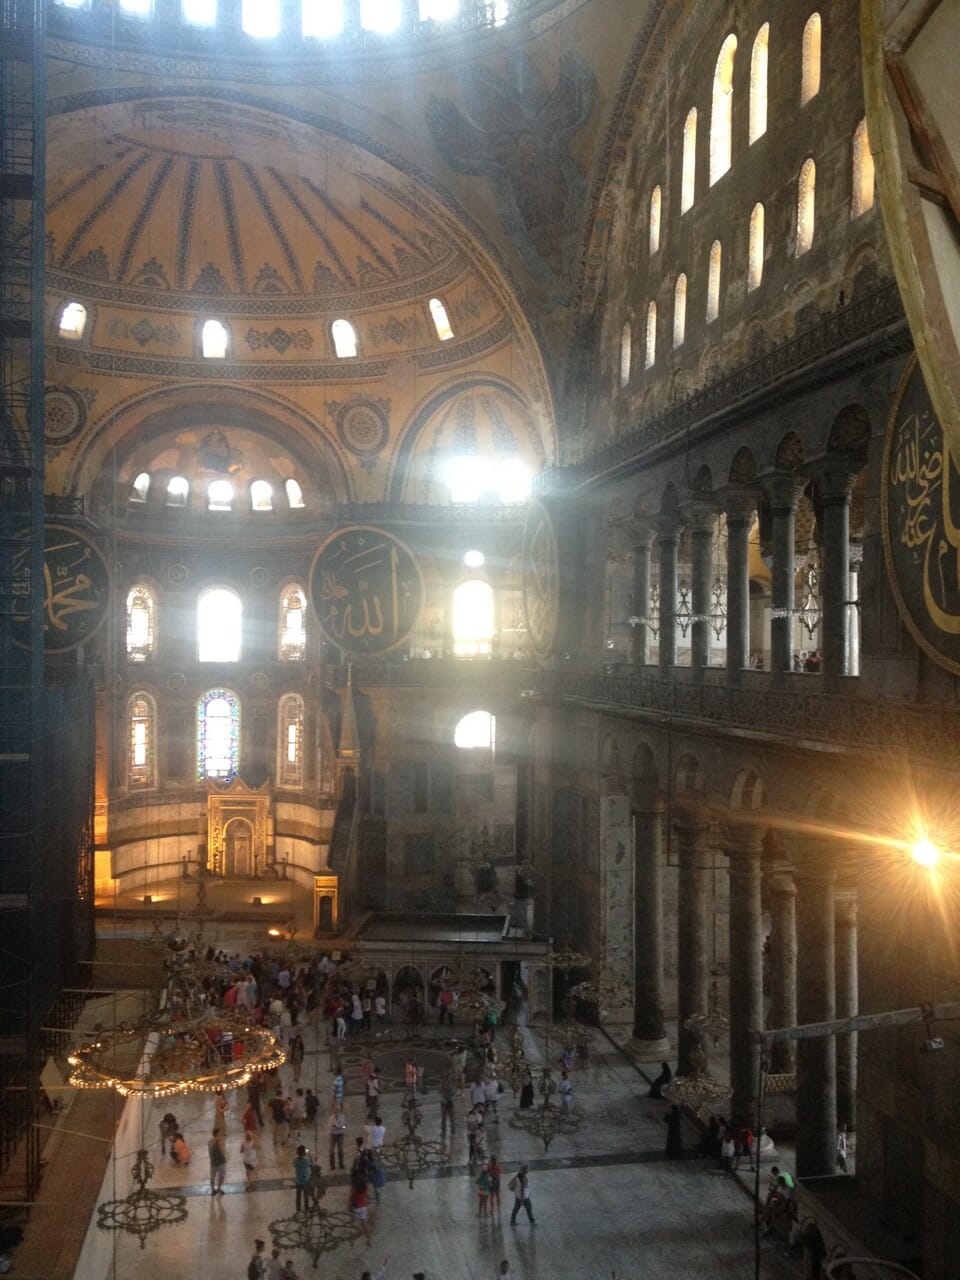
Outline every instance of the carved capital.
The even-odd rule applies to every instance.
[[[839,504],[849,501],[858,470],[846,456],[832,455],[821,460],[810,469],[817,484],[821,499],[825,504]]]
[[[715,506],[701,501],[686,504],[683,509],[683,519],[685,526],[692,535],[713,535],[715,526],[717,512]]]
[[[751,524],[756,514],[758,498],[755,492],[738,487],[731,487],[723,492],[721,499],[723,509],[725,513],[728,525],[741,524]]]
[[[774,514],[795,513],[798,501],[803,492],[808,479],[806,475],[794,472],[778,472],[767,475],[762,481],[762,487]]]

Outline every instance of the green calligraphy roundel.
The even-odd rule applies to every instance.
[[[327,538],[316,553],[310,575],[310,593],[316,615],[327,639],[348,653],[381,655],[403,643],[419,619],[425,597],[420,567],[412,551],[395,536],[377,527],[354,525],[339,529]]]
[[[887,429],[882,481],[883,540],[889,576],[901,616],[919,645],[941,666],[960,674],[960,472],[950,452],[915,356],[907,363]]]
[[[46,653],[66,652],[89,640],[105,622],[111,593],[110,572],[100,551],[85,534],[65,526],[47,523],[44,533],[43,582],[43,646]],[[28,547],[26,543],[15,559],[15,590],[26,602],[30,597],[30,560]]]

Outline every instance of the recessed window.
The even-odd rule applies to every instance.
[[[821,72],[821,16],[815,11],[808,19],[805,25],[802,38],[801,107],[818,94],[820,88]]]
[[[751,145],[766,133],[767,125],[769,37],[769,23],[764,23],[758,31],[754,41],[751,58],[749,114],[749,141]]]
[[[150,475],[146,472],[141,472],[135,479],[131,490],[130,499],[131,503],[137,503],[141,504],[146,502],[150,486]]]
[[[736,36],[730,33],[724,41],[716,62],[713,83],[710,135],[710,157],[709,180],[711,187],[730,169],[732,149],[733,75],[737,41]]]
[[[659,252],[661,235],[662,199],[661,186],[657,185],[652,191],[649,204],[649,227],[648,250],[650,257]]]
[[[208,488],[208,511],[231,511],[233,501],[233,485],[228,481],[220,479],[211,482]]]
[[[88,8],[89,6],[90,0],[57,0],[55,1],[63,7],[74,8]]]
[[[687,211],[694,203],[695,191],[696,157],[697,109],[692,107],[687,115],[684,125],[683,136],[681,185],[681,214]]]
[[[152,16],[153,10],[153,0],[119,0],[119,8],[120,12],[126,15],[142,18],[148,18]]]
[[[647,311],[645,342],[645,368],[649,369],[654,365],[656,354],[657,308],[655,301],[650,301]]]
[[[210,359],[222,359],[226,357],[228,349],[228,333],[226,328],[219,320],[211,319],[203,323],[201,348],[203,357]]]
[[[252,511],[269,511],[273,510],[272,497],[272,488],[268,481],[262,480],[254,480],[250,486],[251,505]]]
[[[432,20],[438,22],[448,21],[456,17],[459,11],[459,0],[419,0],[419,17],[421,21]]]
[[[145,662],[154,655],[155,637],[155,606],[153,594],[146,585],[137,584],[132,587],[127,596],[126,655],[129,662],[138,663]]]
[[[454,737],[455,746],[462,749],[485,749],[493,752],[495,745],[495,717],[488,712],[481,710],[477,710],[463,717],[457,724]]]
[[[431,316],[438,338],[442,341],[448,341],[454,337],[454,333],[449,321],[447,311],[442,301],[437,298],[432,298],[428,303]]]
[[[361,0],[360,11],[361,28],[379,34],[388,34],[398,29],[402,20],[402,0]]]
[[[291,694],[282,699],[279,708],[279,727],[278,738],[279,750],[278,773],[280,785],[288,787],[301,787],[303,783],[303,755],[304,701],[299,695]]]
[[[719,313],[722,257],[722,247],[720,241],[716,239],[711,246],[709,261],[706,316],[707,324],[718,318]]]
[[[171,507],[186,507],[189,495],[189,482],[183,476],[173,476],[167,486],[166,506]]]
[[[228,588],[214,587],[200,593],[197,608],[197,656],[199,662],[239,662],[241,653],[242,617],[242,603],[238,593]]]
[[[686,301],[687,289],[687,276],[682,272],[677,278],[675,285],[674,299],[673,334],[673,347],[678,347],[683,344],[685,337]]]
[[[197,710],[197,780],[227,780],[236,776],[239,765],[240,723],[240,700],[230,691],[217,689],[209,691],[199,700]]]
[[[301,12],[302,22],[302,35],[306,38],[316,38],[323,39],[336,37],[342,32],[344,24],[344,13],[343,0],[302,0]]]
[[[127,704],[128,712],[129,740],[127,767],[127,784],[131,787],[147,787],[156,786],[156,707],[152,698],[143,691],[132,695]]]
[[[76,301],[71,301],[64,306],[61,312],[59,326],[59,335],[64,338],[75,340],[82,338],[87,318],[87,311],[84,305]]]
[[[483,566],[485,562],[485,558],[484,553],[478,550],[468,550],[463,557],[463,562],[466,567],[475,569]]]
[[[285,481],[285,491],[289,508],[292,509],[301,509],[305,506],[300,484],[294,478],[290,478]]]
[[[182,14],[184,22],[191,25],[203,27],[211,27],[215,25],[217,18],[217,0],[182,0]]]
[[[306,638],[306,597],[302,588],[296,584],[283,590],[280,602],[280,619],[279,656],[282,661],[301,661],[305,658]]]
[[[620,387],[626,387],[630,381],[632,336],[630,322],[626,321],[621,329],[620,354]]]
[[[460,584],[454,592],[453,607],[453,650],[456,657],[490,657],[494,630],[494,595],[492,587],[482,580],[474,579]]]
[[[812,158],[807,158],[802,165],[798,180],[796,240],[796,256],[801,256],[811,248],[814,236],[815,210],[816,166]]]
[[[749,228],[747,289],[751,291],[759,287],[762,280],[764,256],[764,207],[762,203],[757,203],[751,212]]]
[[[875,172],[874,161],[870,147],[866,120],[862,119],[858,125],[853,138],[852,163],[852,193],[851,216],[855,219],[873,207],[875,195]]]
[[[340,318],[333,321],[330,329],[336,356],[341,359],[357,357],[357,336],[353,325],[346,319]]]
[[[279,0],[243,0],[242,9],[242,29],[246,34],[259,38],[275,38],[281,31],[281,13]]]

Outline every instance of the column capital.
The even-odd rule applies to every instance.
[[[680,832],[705,832],[711,826],[711,817],[709,809],[703,800],[696,796],[691,796],[674,805],[672,816],[672,825]]]
[[[834,897],[836,921],[836,928],[856,929],[858,912],[857,894],[856,889],[841,887],[835,891]]]
[[[797,891],[792,863],[782,862],[766,863],[764,867],[764,887],[767,894],[774,897],[796,897]]]
[[[654,519],[650,517],[634,517],[625,522],[625,533],[635,546],[646,550],[651,547],[657,532]]]
[[[683,523],[680,514],[672,511],[657,516],[654,522],[657,538],[662,543],[678,540]]]
[[[811,473],[817,485],[821,501],[828,504],[842,503],[849,500],[859,469],[853,466],[849,458],[842,455],[828,455],[811,466]]]
[[[717,510],[715,506],[701,500],[697,500],[684,505],[682,509],[682,516],[685,527],[694,535],[701,534],[713,534],[717,515]]]
[[[728,525],[732,524],[751,523],[756,513],[758,502],[758,495],[754,492],[738,486],[731,486],[721,492],[720,497],[722,508],[726,516]]]
[[[796,879],[803,881],[819,881],[829,885],[833,883],[842,864],[839,852],[832,844],[821,837],[794,835],[789,838],[788,848],[795,870]]]
[[[798,501],[808,481],[808,476],[795,472],[773,472],[764,477],[761,482],[763,491],[774,513],[795,513]]]
[[[724,854],[732,859],[743,857],[759,861],[763,855],[763,840],[764,828],[760,823],[747,820],[726,819],[722,825],[722,845]]]

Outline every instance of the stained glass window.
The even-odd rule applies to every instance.
[[[156,785],[156,708],[152,698],[146,693],[139,692],[132,695],[128,702],[129,754],[127,769],[128,787],[150,787]]]
[[[305,643],[306,597],[302,588],[297,584],[285,589],[281,597],[280,608],[280,623],[279,656],[282,661],[302,661],[305,656]]]
[[[128,662],[143,662],[154,655],[155,637],[155,604],[153,595],[149,588],[143,584],[136,584],[130,590],[127,597],[126,653]]]
[[[200,781],[208,779],[230,779],[236,776],[239,765],[240,719],[240,703],[236,695],[227,690],[215,689],[202,696],[198,703],[197,716],[197,776]]]
[[[241,654],[242,622],[242,603],[238,594],[227,587],[208,588],[199,595],[197,611],[197,642],[198,662],[239,662]]]
[[[279,731],[278,735],[279,751],[278,773],[280,786],[299,787],[303,785],[303,750],[304,706],[303,699],[298,695],[287,695],[281,701],[279,713]]]

